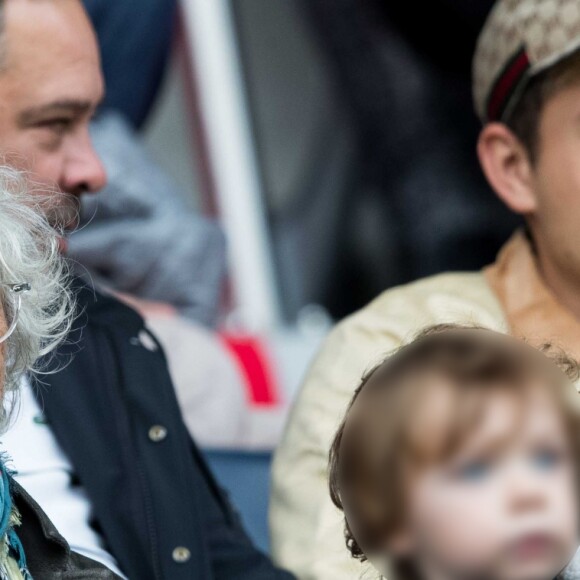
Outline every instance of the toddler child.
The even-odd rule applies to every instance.
[[[580,576],[564,571],[576,552],[579,537],[580,429],[577,394],[572,382],[578,378],[578,365],[562,354],[554,358],[514,338],[480,328],[441,326],[429,329],[368,373],[356,392],[332,445],[330,456],[330,490],[333,501],[345,514],[347,545],[354,557],[370,561],[390,580],[547,580]]]

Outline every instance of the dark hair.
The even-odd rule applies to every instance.
[[[541,116],[547,101],[558,92],[576,83],[580,83],[580,49],[551,67],[537,74],[530,79],[524,89],[516,105],[503,122],[512,130],[527,150],[531,162],[535,163],[538,157],[540,145],[539,138],[539,132]]]
[[[570,382],[579,379],[579,365],[562,352],[547,345],[540,349],[550,355],[550,360],[541,352],[516,339],[478,327],[439,325],[427,329],[408,345],[402,347],[364,376],[351,401],[345,417],[333,441],[330,452],[329,479],[330,496],[334,504],[345,513],[345,534],[347,547],[354,558],[365,561],[368,554],[380,551],[385,540],[398,529],[404,520],[406,508],[406,474],[410,465],[417,466],[449,457],[477,424],[484,406],[482,402],[491,392],[506,391],[515,396],[525,396],[529,391],[531,380],[544,377],[546,387],[559,384],[561,388],[549,389],[566,420],[567,428],[576,451],[580,452],[580,417],[570,403],[569,394],[575,392]],[[432,437],[425,437],[425,428],[417,416],[433,385],[440,385],[441,381],[423,380],[434,375],[450,387],[455,407],[450,423],[440,441],[432,445]],[[418,576],[411,561],[392,562],[398,580],[416,580]]]

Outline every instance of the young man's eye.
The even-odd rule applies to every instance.
[[[488,461],[480,460],[477,460],[468,462],[460,466],[456,471],[456,477],[462,481],[473,482],[477,482],[486,478],[489,474],[491,470],[491,466]]]

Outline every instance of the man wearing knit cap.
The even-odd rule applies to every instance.
[[[327,462],[331,439],[361,376],[374,362],[407,341],[423,326],[446,322],[477,324],[525,338],[532,343],[552,340],[579,358],[580,352],[580,0],[498,0],[480,35],[473,63],[475,107],[483,125],[477,146],[481,167],[500,200],[525,220],[526,228],[516,232],[500,252],[495,263],[480,272],[443,274],[387,291],[362,310],[340,323],[329,337],[308,373],[274,463],[270,521],[275,559],[304,579],[337,580],[363,577],[374,578],[378,574],[350,558],[344,541],[343,519],[328,497]]]

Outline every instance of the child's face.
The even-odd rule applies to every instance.
[[[578,545],[578,509],[576,492],[575,463],[560,413],[548,396],[539,389],[531,389],[529,399],[519,401],[502,394],[493,395],[484,411],[480,422],[450,459],[421,469],[411,480],[407,526],[402,536],[406,538],[402,543],[428,579],[548,580],[554,577],[571,559]],[[437,420],[430,426],[436,429]]]

